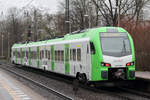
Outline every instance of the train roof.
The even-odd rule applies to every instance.
[[[79,31],[71,32],[73,33],[64,35],[64,37],[52,39],[42,41],[32,42],[21,44],[23,43],[18,43],[13,45],[12,48],[14,48],[27,47],[34,46],[43,45],[48,43],[52,43],[68,40],[80,39],[85,38],[91,38],[93,35],[93,33],[98,32],[105,32],[112,31],[116,32],[114,31],[123,32],[127,32],[127,31],[120,27],[100,27],[98,28],[93,28]]]

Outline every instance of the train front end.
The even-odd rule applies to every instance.
[[[133,41],[131,37],[126,30],[125,30],[121,28],[115,27],[117,28],[105,28],[106,30],[99,33],[99,39],[100,47],[96,46],[95,47],[97,50],[97,56],[99,60],[94,60],[99,62],[98,66],[99,64],[99,71],[92,70],[95,71],[95,75],[93,72],[93,79],[96,80],[100,81],[107,80],[111,81],[118,80],[135,80],[135,58]],[[96,67],[92,69],[97,69]]]

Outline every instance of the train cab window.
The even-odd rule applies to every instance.
[[[64,61],[64,51],[61,51],[61,61]]]
[[[81,61],[81,49],[79,47],[77,50],[77,61]]]
[[[73,49],[73,61],[76,61],[76,49]]]
[[[95,54],[96,50],[95,52],[95,47],[93,42],[90,42],[91,54]]]

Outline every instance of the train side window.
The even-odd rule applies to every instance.
[[[27,60],[28,58],[28,52],[27,50],[26,54]]]
[[[18,56],[16,57],[20,58],[20,52],[17,52]]]
[[[55,61],[57,61],[57,51],[55,51]]]
[[[47,56],[48,54],[48,60],[50,60],[50,51],[48,50]]]
[[[42,58],[44,58],[44,50],[42,50]]]
[[[76,49],[73,49],[73,61],[76,61]]]
[[[61,51],[61,61],[64,61],[64,51]]]
[[[16,54],[15,56],[15,51],[13,51],[13,55],[15,58]]]
[[[37,55],[35,50],[34,53],[34,59],[37,59]]]
[[[40,59],[42,59],[42,51],[40,51]]]
[[[73,60],[73,49],[70,49],[70,60]]]
[[[22,51],[22,58],[24,58],[24,51]]]
[[[95,54],[96,50],[95,52],[95,47],[93,42],[90,42],[90,44],[91,54]]]
[[[81,49],[79,47],[77,50],[77,61],[81,61]]]
[[[59,49],[58,54],[58,61],[62,60],[61,59],[61,53]]]
[[[49,58],[47,56],[47,50],[45,50],[45,58]]]

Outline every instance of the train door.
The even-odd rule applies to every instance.
[[[86,62],[87,64],[86,59],[86,49],[87,51],[86,46],[86,42],[85,41],[81,41],[81,42],[76,44],[76,74],[78,72],[83,73],[87,73],[86,70]]]
[[[28,53],[27,51],[28,59],[28,66],[31,66],[31,47],[28,47]]]
[[[32,52],[31,58],[32,56],[32,65],[33,67],[37,67],[37,47],[36,46],[32,47],[31,51],[32,50],[31,54]]]
[[[40,68],[43,69],[47,69],[47,66],[45,56],[46,58],[45,54],[46,46],[44,45],[43,44],[40,48],[40,63],[41,61],[40,65],[41,64]]]
[[[37,62],[37,66],[39,69],[40,65],[40,47],[38,46],[36,47],[37,51],[36,49],[37,54],[36,52],[37,60],[36,59]]]
[[[51,49],[50,45],[46,45],[46,52],[47,64],[47,70],[51,70]]]
[[[85,44],[86,52],[86,64],[85,62],[86,66],[86,73],[87,79],[89,79],[90,81],[91,77],[91,60],[90,47],[90,42],[89,41]]]
[[[64,65],[65,67],[64,60],[64,45],[62,44],[58,44],[56,45],[55,46],[55,50],[54,48],[55,56],[55,72],[62,73],[63,74],[68,73],[68,69],[65,69]],[[69,48],[68,47],[68,49],[69,49]],[[68,56],[68,55],[67,54],[67,56]],[[68,65],[67,66],[68,68]]]
[[[84,50],[83,46],[82,48],[83,44],[82,42],[75,42],[77,43],[72,43],[70,46],[70,75],[75,76],[76,76],[76,73],[79,72],[83,72],[83,71],[85,67],[83,62],[84,54]]]
[[[89,59],[90,58],[86,58],[90,56],[86,54],[88,53],[86,52],[90,52],[88,51],[87,50],[87,45],[88,41],[81,40],[79,41],[75,42],[77,43],[72,43],[70,46],[70,67],[71,75],[76,76],[77,72],[83,73],[87,73],[85,74],[89,73],[88,69],[90,64]]]

